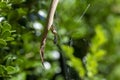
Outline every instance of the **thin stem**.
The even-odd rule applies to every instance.
[[[44,30],[43,35],[41,42],[40,51],[40,55],[43,66],[44,66],[43,61],[44,63],[44,50],[46,42],[48,32],[51,28],[53,23],[54,17],[55,12],[58,4],[59,0],[52,0],[50,7],[50,8],[47,18],[46,26]]]

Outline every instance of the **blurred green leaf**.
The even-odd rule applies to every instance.
[[[5,46],[7,45],[6,41],[4,39],[0,39],[0,45]]]
[[[18,20],[19,16],[17,10],[12,10],[8,15],[8,21],[12,22],[14,18],[15,21]],[[16,16],[17,16],[17,17],[16,18]]]
[[[0,65],[0,76],[3,75],[4,75],[5,71],[5,67],[2,65]]]
[[[26,9],[20,8],[17,10],[20,17],[21,16],[26,15],[26,11],[27,13]]]
[[[4,31],[1,35],[2,38],[5,39],[11,35],[10,31]]]
[[[2,32],[2,25],[0,23],[0,35]]]
[[[9,4],[7,4],[7,1],[1,1],[0,4],[0,8],[1,10],[5,10],[5,11],[10,9],[11,8]]]
[[[70,57],[74,57],[73,56],[74,49],[72,47],[64,45],[62,45],[62,48],[66,54],[66,56]]]
[[[11,29],[11,25],[9,23],[5,22],[3,22],[2,29],[3,34],[5,31],[10,31]]]
[[[16,76],[10,78],[9,80],[26,80],[26,74],[27,73],[24,72],[20,73]]]
[[[14,4],[19,4],[26,1],[27,0],[12,0],[10,1]]]
[[[19,71],[18,67],[7,66],[5,69],[6,69],[8,75],[9,74],[14,74],[18,72]]]
[[[7,36],[6,41],[11,41],[15,39],[12,37],[8,37]]]

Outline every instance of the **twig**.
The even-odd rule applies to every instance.
[[[54,16],[56,9],[56,8],[58,4],[59,0],[52,0],[50,7],[49,13],[48,13],[46,26],[44,30],[43,35],[41,42],[40,51],[40,55],[43,66],[45,65],[43,64],[44,62],[44,50],[46,42],[48,32],[51,28],[53,24]]]

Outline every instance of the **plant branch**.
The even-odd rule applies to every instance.
[[[44,30],[43,35],[41,42],[40,49],[40,55],[43,66],[44,66],[43,61],[44,63],[44,50],[46,42],[48,32],[51,28],[53,24],[54,16],[56,10],[59,0],[52,0],[50,7],[50,8],[47,18],[46,26]]]

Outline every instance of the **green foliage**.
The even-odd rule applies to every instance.
[[[14,39],[11,35],[11,25],[9,23],[5,22],[4,22],[0,24],[1,31],[0,32],[0,47],[5,47],[7,45],[7,41],[15,40]]]
[[[82,61],[80,59],[73,56],[73,48],[68,46],[64,46],[66,45],[62,46],[62,47],[64,51],[65,53],[66,51],[66,55],[70,60],[68,62],[69,66],[73,67],[77,70],[75,71],[78,71],[79,75],[79,77],[80,75],[82,79],[85,75],[85,71],[84,68],[82,64]]]
[[[67,75],[71,80],[109,80],[120,80],[120,75],[119,77],[120,71],[120,36],[119,38],[120,32],[120,0],[64,0],[60,0],[55,16],[54,24],[57,30],[58,34],[58,45],[53,45],[53,36],[50,32],[48,35],[47,41],[45,49],[45,64],[46,70],[44,70],[40,60],[39,49],[41,39],[44,26],[46,21],[45,21],[49,6],[51,0],[0,0],[0,80],[66,80],[64,79]],[[89,4],[91,4],[87,11],[83,15],[83,13]],[[67,65],[63,64],[61,58]],[[63,67],[68,66],[64,69]]]
[[[86,56],[86,65],[87,73],[88,77],[94,77],[94,75],[98,73],[98,65],[99,67],[98,61],[100,61],[102,57],[103,59],[106,52],[105,50],[101,49],[102,45],[106,42],[106,38],[105,33],[102,28],[103,27],[99,25],[97,26],[96,27],[95,31],[96,33],[96,34],[91,41],[90,53]]]

